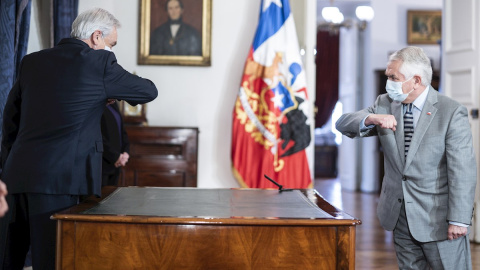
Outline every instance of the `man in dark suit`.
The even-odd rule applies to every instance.
[[[167,22],[161,25],[152,32],[150,43],[150,55],[201,55],[201,36],[195,28],[183,22],[182,17],[184,8],[183,3],[179,0],[167,0],[165,8],[169,17]]]
[[[101,195],[101,163],[103,148],[100,121],[107,100],[115,99],[124,100],[133,105],[149,102],[156,98],[158,93],[154,84],[150,81],[131,74],[123,69],[117,62],[115,55],[107,50],[116,45],[118,21],[113,15],[101,8],[85,11],[77,17],[72,26],[71,38],[63,39],[57,46],[25,56],[22,62],[19,77],[10,92],[5,107],[3,117],[3,135],[1,147],[2,171],[1,179],[5,182],[9,190],[7,201],[10,209],[0,223],[0,266],[4,269],[22,269],[29,246],[31,244],[33,269],[55,269],[55,222],[49,218],[54,213],[77,204],[81,195]]]
[[[120,173],[120,168],[127,164],[129,157],[129,143],[128,136],[124,128],[122,116],[121,116],[117,102],[107,105],[101,119],[101,130],[102,132],[104,149],[102,163],[102,186],[114,186],[118,185],[118,180]]]

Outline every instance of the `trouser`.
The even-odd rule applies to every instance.
[[[120,174],[120,169],[118,168],[111,173],[109,174],[102,174],[102,187],[107,186],[117,186]]]
[[[430,269],[439,270],[443,269],[462,270],[472,270],[470,246],[468,235],[452,240],[448,240],[428,242],[420,242],[414,239],[409,230],[408,225],[408,221],[406,216],[404,202],[402,205],[399,218],[393,233],[395,246],[399,267],[399,269]]]
[[[3,219],[0,219],[0,263],[1,269],[23,269],[25,258],[30,246],[32,255],[32,265],[34,270],[51,269],[55,269],[56,222],[49,217],[53,214],[77,204],[79,196],[75,195],[63,195],[28,193],[21,193],[17,194],[7,195],[7,201],[9,205],[9,210]]]

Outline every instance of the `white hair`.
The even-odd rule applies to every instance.
[[[432,73],[433,73],[430,60],[424,52],[422,48],[410,46],[397,51],[390,56],[389,62],[394,61],[401,61],[402,63],[399,71],[408,79],[416,75],[420,76],[422,85],[426,86],[430,85],[432,78]]]
[[[71,37],[82,40],[88,39],[94,32],[98,30],[102,32],[102,36],[108,36],[114,28],[120,27],[120,23],[112,14],[105,10],[100,8],[95,8],[82,12],[74,21],[72,25]]]

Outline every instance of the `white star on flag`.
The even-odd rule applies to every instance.
[[[283,101],[282,101],[284,97],[284,95],[283,94],[279,94],[278,91],[275,91],[275,94],[273,98],[271,98],[271,100],[274,104],[275,106],[279,108],[284,106]]]
[[[281,0],[264,0],[263,5],[263,11],[264,11],[273,3],[280,7],[282,7],[282,3]]]

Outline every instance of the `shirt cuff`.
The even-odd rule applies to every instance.
[[[371,124],[373,125],[365,126],[365,121],[367,117],[368,119],[368,117],[370,114],[366,116],[360,123],[360,131],[363,132],[364,132],[375,127],[375,125]]]
[[[458,226],[463,227],[469,227],[469,225],[462,223],[451,221],[449,221],[449,224]]]

